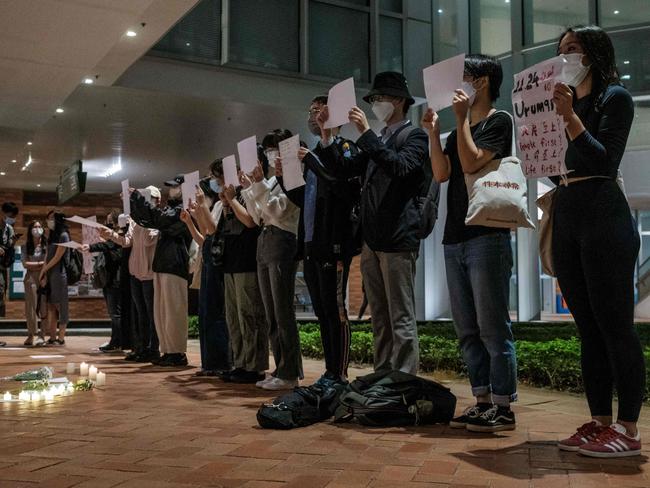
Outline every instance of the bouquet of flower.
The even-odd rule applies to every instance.
[[[10,377],[2,378],[6,380],[23,381],[48,380],[53,377],[53,369],[47,366],[46,366],[33,370],[22,372]]]

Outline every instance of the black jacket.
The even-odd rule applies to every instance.
[[[325,153],[319,142],[313,153],[307,154],[303,160],[305,167],[305,181],[311,171],[318,177],[314,221],[313,240],[305,246],[304,210],[305,196],[305,186],[288,191],[285,189],[283,179],[279,176],[278,181],[289,200],[301,209],[298,232],[298,259],[309,256],[322,261],[343,260],[349,259],[360,252],[361,243],[359,225],[354,222],[353,209],[360,201],[360,187],[359,178],[337,175],[322,163],[319,156]],[[336,138],[333,144],[338,146],[337,152],[345,158],[355,157],[359,151],[354,143],[341,138]]]
[[[89,245],[89,251],[102,253],[104,255],[106,271],[107,271],[107,280],[105,288],[116,288],[120,287],[120,276],[122,256],[122,248],[117,244],[111,241],[106,241]]]
[[[396,131],[385,144],[371,129],[367,131],[358,139],[357,144],[361,152],[351,158],[345,158],[335,143],[322,150],[321,158],[327,167],[332,167],[346,176],[359,175],[363,177],[361,200],[361,219],[364,242],[374,251],[391,252],[418,251],[420,245],[419,232],[421,219],[417,201],[419,196],[427,192],[428,180],[425,171],[425,165],[429,164],[428,145],[428,136],[423,130],[418,128],[411,131],[400,149],[396,151],[395,142],[397,134],[411,123],[407,123]]]
[[[180,219],[180,214],[182,210],[182,201],[176,200],[170,200],[165,208],[161,209],[153,206],[144,199],[145,198],[136,191],[131,194],[131,218],[142,227],[158,229],[160,233],[155,252],[152,267],[153,272],[172,274],[189,280],[189,249],[192,239],[191,235],[185,224]]]

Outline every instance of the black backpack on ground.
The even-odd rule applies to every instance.
[[[285,394],[277,398],[270,404],[263,404],[257,412],[257,419],[260,426],[269,429],[281,429],[285,430],[309,425],[329,419],[337,408],[339,396],[345,388],[341,383],[333,386],[324,387],[319,385],[314,385],[306,387],[297,387],[290,393]]]
[[[339,405],[335,413],[335,421],[340,422],[356,421],[362,425],[373,426],[400,426],[443,423],[448,423],[453,417],[456,405],[456,398],[449,389],[433,381],[399,371],[382,371],[359,377],[349,384],[339,399]]]
[[[420,213],[420,228],[418,234],[419,239],[424,239],[430,235],[433,230],[438,217],[438,211],[440,196],[440,185],[435,179],[430,164],[425,164],[423,169],[425,177],[425,183],[423,186],[423,190],[420,195],[416,198],[416,205]],[[408,125],[401,129],[395,137],[395,147],[398,151],[403,145],[412,131],[416,129],[414,125]]]
[[[64,260],[64,264],[67,277],[67,284],[70,286],[78,283],[83,273],[83,254],[77,249],[68,249]]]

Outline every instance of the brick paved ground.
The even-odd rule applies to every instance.
[[[337,488],[342,487],[500,487],[650,487],[646,456],[618,461],[591,460],[571,453],[560,453],[553,443],[585,419],[585,405],[581,397],[525,388],[516,410],[520,427],[516,432],[499,435],[471,434],[441,426],[410,428],[372,429],[327,423],[291,431],[271,431],[258,429],[254,414],[260,404],[271,397],[251,386],[226,385],[217,380],[192,378],[193,369],[173,370],[124,363],[118,356],[88,352],[102,341],[95,337],[69,337],[66,348],[0,350],[0,377],[43,364],[55,365],[57,373],[64,374],[66,361],[88,361],[108,373],[108,385],[104,388],[34,405],[2,404],[0,422],[0,487],[99,488],[118,486],[122,488],[273,487]],[[466,383],[452,380],[451,385],[462,407],[469,391]],[[318,376],[322,364],[317,361],[306,361],[305,368],[309,382]],[[650,449],[650,416],[646,408],[642,418],[642,433],[647,440],[646,455]],[[190,357],[193,364],[198,364],[197,344],[192,340]],[[29,355],[62,354],[64,358],[34,359]],[[10,336],[10,346],[23,343]],[[0,391],[6,390],[7,384],[0,381]]]

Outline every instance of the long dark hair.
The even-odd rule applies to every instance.
[[[36,220],[30,223],[27,230],[27,238],[26,249],[28,255],[33,255],[35,250],[35,246],[34,237],[32,233],[32,229],[33,229],[36,223],[40,223],[40,221]],[[40,244],[43,248],[47,246],[47,238],[44,232],[41,236]]]
[[[580,25],[569,27],[560,37],[558,41],[558,49],[563,38],[569,33],[573,33],[582,47],[585,54],[591,62],[591,67],[593,84],[592,93],[599,94],[605,90],[610,84],[620,84],[620,78],[616,64],[614,47],[610,37],[604,30],[597,26],[593,25],[585,26]]]
[[[55,226],[54,230],[50,230],[49,237],[50,242],[54,243],[58,243],[63,232],[68,232],[69,234],[69,229],[65,222],[65,215],[61,212],[55,210],[51,210],[47,215],[48,220],[52,214],[54,216]]]

